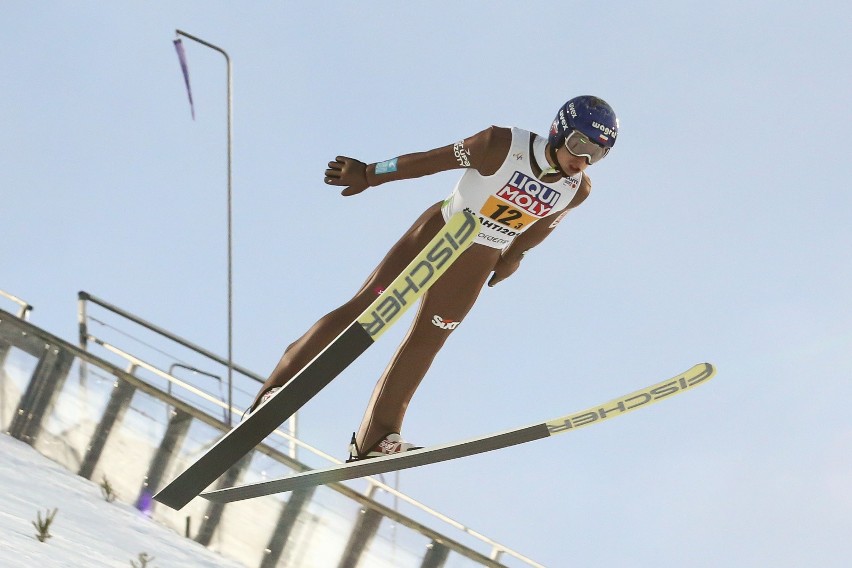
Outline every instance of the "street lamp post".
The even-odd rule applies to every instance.
[[[227,66],[227,323],[228,329],[227,346],[228,352],[227,356],[228,362],[228,410],[227,415],[228,425],[232,427],[233,385],[233,272],[232,249],[232,105],[232,67],[230,57],[223,49],[204,40],[180,30],[176,30],[176,35],[185,37],[221,53],[225,58]]]

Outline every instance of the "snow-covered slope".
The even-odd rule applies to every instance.
[[[29,446],[5,434],[0,434],[0,565],[4,568],[41,568],[64,567],[83,568],[116,567],[129,568],[132,560],[140,565],[139,554],[144,553],[155,560],[148,562],[148,568],[195,567],[244,568],[241,564],[222,557],[154,522],[132,507],[116,502],[109,503],[104,498],[98,485],[75,475],[37,452]],[[43,518],[47,510],[59,509],[49,530],[53,536],[44,543],[37,541],[32,523],[40,511]]]

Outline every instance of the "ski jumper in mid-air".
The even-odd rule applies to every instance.
[[[362,422],[350,448],[350,460],[409,451],[417,446],[403,441],[400,435],[404,414],[413,395],[444,342],[469,312],[485,283],[493,286],[516,272],[526,252],[545,240],[567,213],[587,199],[592,187],[585,168],[606,156],[617,138],[618,121],[612,108],[598,97],[582,96],[570,100],[561,107],[546,138],[518,128],[491,127],[454,144],[369,165],[349,157],[339,156],[325,170],[325,184],[345,187],[341,195],[350,196],[390,181],[415,178],[453,169],[466,169],[449,198],[428,208],[389,251],[351,300],[324,316],[288,348],[258,394],[253,409],[290,380],[371,304],[456,212],[465,210],[480,218],[481,230],[473,243],[422,298],[412,326],[377,383]]]

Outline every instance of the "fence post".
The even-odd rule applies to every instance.
[[[74,360],[74,355],[47,344],[19,404],[18,410],[12,421],[9,432],[12,436],[32,445],[40,433],[44,416],[53,405],[57,399]]]
[[[115,424],[121,422],[137,389],[122,379],[117,379],[117,383],[114,388],[102,418],[95,430],[77,475],[91,480],[92,475]]]

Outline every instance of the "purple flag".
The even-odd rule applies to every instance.
[[[191,92],[189,75],[185,52],[180,38],[174,40],[174,44],[178,55],[187,90],[193,120],[195,120],[194,106]]]
[[[152,515],[153,507],[153,502],[152,493],[147,489],[143,489],[138,499],[136,504],[136,508],[144,514],[149,517]]]

